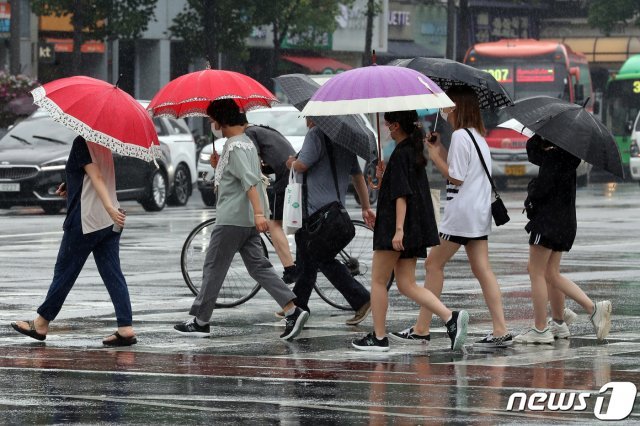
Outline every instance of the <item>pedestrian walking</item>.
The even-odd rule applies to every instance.
[[[67,213],[63,226],[64,231],[55,266],[53,279],[44,302],[37,310],[38,314],[34,320],[11,322],[12,327],[20,333],[41,341],[46,339],[51,321],[55,319],[61,310],[67,296],[71,290],[89,255],[93,254],[99,272],[109,293],[116,312],[117,331],[103,340],[105,346],[129,346],[138,342],[132,325],[132,311],[127,284],[120,265],[119,244],[126,217],[117,200],[114,166],[111,150],[78,136],[74,141],[65,167],[66,183],[61,184],[56,193],[66,198]]]
[[[572,247],[577,232],[576,207],[576,170],[581,160],[537,134],[527,141],[527,154],[530,162],[539,166],[538,176],[528,184],[528,194],[525,205],[529,221],[524,229],[530,234],[528,270],[531,282],[531,294],[534,311],[534,326],[514,339],[519,343],[553,343],[555,338],[565,338],[571,336],[564,318],[565,313],[564,304],[565,295],[574,300],[588,313],[598,340],[604,340],[610,331],[612,306],[610,301],[593,302],[578,285],[560,273],[560,265],[563,252],[568,252]],[[551,302],[551,319],[547,321],[547,301]]]
[[[309,315],[294,303],[295,295],[277,274],[262,250],[260,233],[269,230],[266,216],[269,212],[265,183],[262,179],[260,161],[255,146],[245,133],[246,117],[232,98],[212,101],[207,109],[214,131],[221,131],[226,140],[221,157],[212,154],[212,166],[216,168],[215,183],[217,194],[216,223],[212,233],[203,268],[202,288],[192,305],[189,313],[195,317],[173,327],[181,334],[207,338],[210,334],[210,321],[216,301],[235,253],[240,253],[249,274],[275,299],[285,312],[286,326],[280,338],[286,340],[296,337],[301,331]]]
[[[280,132],[268,126],[245,123],[245,133],[256,147],[258,155],[264,164],[263,171],[267,174],[275,173],[275,180],[267,194],[271,212],[269,224],[269,232],[276,252],[284,268],[282,279],[287,284],[293,283],[297,278],[298,272],[290,250],[289,243],[282,227],[283,212],[286,189],[289,175],[286,163],[290,156],[295,155],[295,151],[292,145]]]
[[[513,336],[507,331],[499,285],[489,262],[488,237],[491,231],[491,186],[475,146],[479,149],[488,169],[491,170],[491,158],[488,146],[483,136],[485,130],[476,93],[472,88],[462,85],[449,87],[446,93],[454,102],[456,106],[441,109],[441,117],[454,128],[448,153],[442,144],[438,133],[429,134],[436,137],[435,142],[426,141],[430,157],[436,167],[447,180],[446,190],[447,194],[445,207],[439,230],[440,244],[431,249],[425,263],[426,272],[425,287],[440,298],[444,283],[444,267],[463,245],[473,273],[479,282],[493,322],[493,330],[485,338],[473,344],[485,347],[504,347],[513,344]],[[391,333],[390,337],[397,341],[407,343],[428,343],[432,311],[422,306],[416,324],[402,331]]]
[[[287,166],[304,175],[306,194],[303,196],[307,214],[303,216],[303,227],[295,233],[296,247],[296,263],[300,273],[293,290],[297,297],[297,303],[302,309],[309,311],[308,302],[319,271],[323,273],[331,283],[344,297],[355,312],[354,316],[345,322],[349,325],[357,325],[365,319],[370,311],[370,295],[368,290],[353,277],[345,265],[334,258],[328,261],[321,261],[307,249],[308,233],[306,227],[309,217],[326,205],[339,200],[344,205],[350,175],[361,203],[363,219],[368,226],[374,226],[375,214],[370,207],[367,188],[355,154],[330,140],[311,119],[307,118],[307,125],[309,129],[297,158],[291,156],[287,162]]]
[[[400,292],[431,312],[435,312],[445,322],[452,350],[458,350],[464,345],[469,317],[466,311],[450,311],[431,290],[417,285],[415,274],[417,258],[426,258],[428,247],[436,246],[439,242],[435,217],[426,170],[426,159],[423,153],[424,131],[417,125],[418,117],[416,111],[399,111],[384,113],[385,124],[397,145],[392,154],[383,175],[379,195],[374,233],[371,296],[374,331],[362,338],[353,340],[352,346],[359,350],[372,351],[389,351],[389,342],[386,336],[386,316],[388,305],[388,295],[386,285],[393,271]]]

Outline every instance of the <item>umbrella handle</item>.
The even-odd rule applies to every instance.
[[[381,179],[378,179],[377,183],[374,183],[373,178],[370,176],[368,176],[368,185],[370,189],[377,190],[380,188],[381,184]]]
[[[381,158],[376,166],[376,180],[374,183],[374,179],[370,176],[371,175],[367,176],[369,189],[370,188],[374,190],[378,190],[381,186],[382,179],[385,168],[385,166],[384,162]]]

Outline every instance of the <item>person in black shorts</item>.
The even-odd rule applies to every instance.
[[[598,340],[604,339],[610,330],[612,305],[610,301],[593,302],[577,284],[560,274],[560,264],[563,252],[568,252],[572,247],[577,232],[576,207],[576,169],[580,163],[580,159],[539,136],[535,134],[527,143],[527,153],[530,162],[539,166],[538,176],[528,184],[528,194],[525,205],[529,221],[524,229],[530,234],[528,268],[531,284],[534,313],[534,326],[513,339],[519,343],[553,343],[555,338],[566,338],[570,336],[569,329],[563,319],[565,296],[569,296],[588,312]],[[551,319],[547,321],[547,300],[551,302]]]
[[[426,159],[423,153],[424,131],[417,125],[418,119],[416,111],[399,111],[384,113],[385,123],[397,145],[389,160],[383,176],[379,194],[374,231],[371,296],[371,301],[374,331],[363,337],[352,341],[352,346],[359,350],[374,351],[388,351],[389,347],[385,324],[388,305],[387,283],[393,271],[401,293],[438,315],[445,321],[452,351],[462,347],[466,337],[468,315],[466,311],[451,311],[430,290],[417,285],[415,271],[418,257],[425,259],[428,247],[439,245],[438,233],[426,170]]]

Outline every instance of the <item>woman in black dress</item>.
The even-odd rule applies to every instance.
[[[386,285],[393,271],[401,293],[440,316],[446,323],[452,349],[456,350],[462,347],[465,339],[468,315],[465,311],[451,311],[430,291],[416,284],[415,270],[418,257],[425,258],[427,247],[439,244],[439,239],[426,171],[426,161],[423,151],[424,132],[418,125],[418,117],[416,111],[385,112],[385,124],[397,145],[390,158],[383,177],[379,195],[374,233],[374,249],[372,271],[371,304],[375,331],[362,338],[354,340],[351,344],[358,350],[387,351],[389,347],[385,324],[388,299]]]
[[[576,234],[577,227],[575,202],[576,198],[576,169],[581,162],[578,158],[535,134],[527,143],[527,153],[530,162],[539,166],[538,176],[531,181],[528,187],[528,195],[525,205],[529,221],[524,229],[530,234],[528,271],[530,276],[534,311],[534,326],[514,339],[518,343],[553,343],[554,338],[567,338],[570,334],[567,325],[563,322],[564,296],[568,296],[582,306],[589,314],[598,340],[604,339],[610,330],[611,301],[603,301],[595,303],[572,281],[560,274],[560,263],[563,252],[568,252],[572,247]],[[547,300],[551,300],[552,319],[547,322]]]

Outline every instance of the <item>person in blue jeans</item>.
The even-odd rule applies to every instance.
[[[344,206],[350,175],[362,205],[362,216],[366,224],[372,228],[375,221],[375,214],[370,206],[367,188],[355,154],[330,141],[311,119],[307,119],[308,132],[297,158],[292,156],[287,162],[287,168],[306,174],[307,202],[307,213],[309,217],[325,205],[338,200],[327,144],[331,144],[329,148],[335,165],[337,182],[341,202]],[[296,247],[296,265],[300,274],[293,289],[299,307],[309,312],[308,302],[319,271],[323,273],[330,282],[343,296],[354,311],[354,316],[346,321],[346,325],[357,325],[365,319],[370,311],[370,295],[368,290],[352,276],[346,266],[336,259],[326,262],[320,262],[306,248],[308,233],[304,227],[295,233]]]
[[[66,175],[66,183],[61,184],[56,193],[66,197],[67,212],[63,227],[64,231],[55,266],[53,279],[44,302],[37,310],[38,314],[34,320],[11,322],[12,327],[18,332],[40,341],[45,340],[49,330],[49,325],[57,316],[90,254],[93,253],[98,270],[108,291],[115,309],[118,328],[116,332],[104,339],[102,343],[107,346],[129,346],[138,342],[132,326],[132,311],[127,284],[121,269],[119,254],[120,233],[125,223],[125,211],[120,211],[116,193],[114,165],[111,151],[107,148],[88,141],[78,135],[73,143],[65,169]]]

